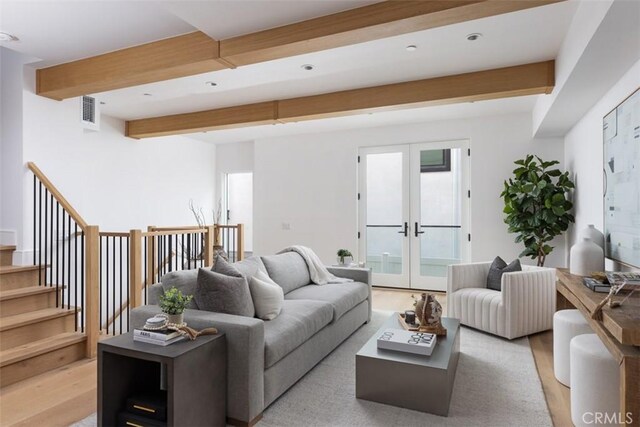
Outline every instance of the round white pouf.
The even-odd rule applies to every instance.
[[[571,394],[571,415],[573,423],[577,427],[588,426],[592,427],[597,419],[597,426],[610,426],[619,425],[620,399],[620,385],[619,366],[611,354],[596,334],[583,334],[572,339],[570,345]]]
[[[570,343],[573,338],[582,334],[592,334],[593,332],[587,321],[577,309],[557,311],[554,315],[553,320],[553,339],[554,373],[557,380],[566,386],[571,387],[570,378]]]

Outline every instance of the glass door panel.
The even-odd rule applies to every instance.
[[[417,144],[412,147],[412,202],[413,238],[411,248],[412,258],[411,288],[446,291],[447,265],[460,263],[466,258],[468,247],[465,222],[467,218],[466,211],[468,204],[465,181],[467,156],[466,149],[455,143],[444,144]]]
[[[361,202],[364,207],[361,220],[364,225],[364,236],[361,236],[361,253],[366,253],[366,265],[372,269],[374,283],[381,286],[409,287],[408,276],[409,268],[407,256],[408,252],[408,200],[407,187],[408,153],[406,147],[399,146],[386,149],[373,148],[363,149],[361,159],[361,182],[365,182],[361,189]]]

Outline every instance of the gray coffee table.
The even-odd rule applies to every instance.
[[[452,318],[443,318],[442,322],[448,333],[446,337],[438,337],[436,346],[431,356],[425,356],[377,348],[377,339],[385,328],[402,328],[395,312],[356,354],[356,397],[358,398],[448,417],[451,396],[459,357],[459,331],[460,321]]]

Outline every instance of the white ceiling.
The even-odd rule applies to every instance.
[[[97,94],[104,114],[123,119],[134,119],[335,91],[548,60],[556,57],[575,11],[577,1],[572,0],[556,4],[346,47],[257,64]],[[36,67],[77,59],[200,29],[217,40],[369,4],[376,1],[293,0],[175,1],[56,1],[0,0],[0,30],[20,37],[20,42],[3,44],[7,47],[43,59]],[[439,119],[508,113],[516,111],[531,111],[535,96],[452,106],[444,106],[352,117],[195,134],[194,138],[217,142],[226,142],[251,139],[259,136],[297,133]],[[466,34],[480,31],[484,36],[476,42],[466,41]],[[309,63],[316,67],[313,71],[303,71],[300,66]],[[409,44],[416,44],[419,49],[411,53],[404,49]],[[206,86],[207,81],[217,82],[217,87]]]

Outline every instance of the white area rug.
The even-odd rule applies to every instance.
[[[263,427],[278,426],[451,426],[467,427],[472,426],[502,427],[520,426],[553,427],[527,338],[509,341],[465,327],[461,328],[461,353],[455,381],[449,417],[443,417],[357,399],[355,397],[355,354],[389,316],[390,312],[374,311],[372,322],[362,327],[266,410],[263,419],[258,425]],[[73,427],[92,427],[97,425],[95,414],[73,425]]]

